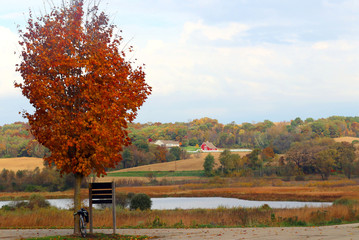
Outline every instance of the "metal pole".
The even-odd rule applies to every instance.
[[[89,186],[89,213],[90,217],[89,215],[90,221],[90,232],[92,235],[93,231],[93,218],[92,203],[92,183],[90,183]]]
[[[115,190],[115,183],[113,180],[112,185],[112,200],[113,216],[113,234],[116,234],[116,205]]]

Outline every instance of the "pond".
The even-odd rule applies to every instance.
[[[213,197],[170,197],[166,198],[151,198],[152,202],[152,209],[164,210],[177,209],[195,209],[197,208],[214,209],[221,207],[231,208],[235,207],[252,208],[259,207],[267,203],[271,208],[298,208],[307,206],[310,207],[314,207],[329,206],[333,204],[330,202],[307,202],[285,201],[261,201],[245,200],[233,198]],[[73,205],[73,199],[51,199],[47,201],[49,201],[51,205],[61,209],[70,209]],[[4,205],[11,203],[10,201],[0,201],[0,208]],[[84,202],[85,206],[88,206],[88,198]],[[98,208],[100,206],[95,204],[94,207]]]
[[[318,207],[331,205],[333,203],[327,202],[324,203],[320,202],[305,202],[283,201],[263,201],[245,200],[233,198],[213,197],[181,197],[179,198],[152,198],[152,209],[174,209],[179,208],[184,209],[207,208],[214,209],[220,207],[232,208],[235,207],[252,208],[259,207],[267,203],[271,208],[298,208],[306,206],[311,207]]]

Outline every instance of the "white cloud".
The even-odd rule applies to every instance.
[[[15,80],[19,80],[20,78],[19,74],[15,72],[16,67],[15,66],[19,61],[18,57],[13,53],[19,49],[17,44],[18,40],[17,35],[8,29],[4,27],[0,26],[0,74],[1,72],[0,79],[0,98],[17,95],[20,93],[20,89],[15,89],[13,84]]]
[[[337,100],[344,101],[358,101],[359,91],[359,70],[356,65],[359,61],[359,42],[352,40],[328,40],[315,43],[301,42],[294,44],[256,44],[228,47],[201,45],[189,41],[185,42],[179,40],[175,42],[150,41],[144,50],[144,61],[148,67],[147,71],[149,84],[154,88],[154,95],[171,97],[177,95],[206,99],[213,98],[222,101],[228,100],[235,101],[247,101],[252,105],[261,104],[261,102],[287,102],[290,106],[290,102],[329,102]],[[187,34],[189,30],[184,26],[182,37]]]
[[[359,2],[356,0],[345,0],[337,1],[323,0],[322,2],[324,6],[334,9],[342,8],[346,10],[346,11],[350,11],[357,12],[359,11]]]
[[[11,12],[13,13],[9,13],[1,15],[0,14],[0,19],[9,20],[17,19],[23,16],[23,14],[19,12]]]
[[[313,44],[313,48],[318,50],[322,50],[330,48],[329,47],[329,43],[327,42],[317,42]]]
[[[185,42],[189,40],[193,34],[197,33],[209,40],[213,41],[214,40],[232,40],[234,36],[245,32],[250,29],[248,25],[243,24],[234,22],[227,23],[226,25],[214,25],[216,26],[205,25],[201,19],[196,22],[185,22],[181,38],[181,42]]]
[[[308,109],[319,115],[325,112],[317,106],[328,106],[334,114],[338,114],[343,107],[331,108],[330,103],[346,102],[356,104],[359,100],[359,37],[356,27],[358,20],[358,1],[353,0],[337,1],[324,0],[319,4],[313,4],[313,9],[308,11],[307,5],[299,1],[290,4],[264,3],[249,0],[244,4],[224,4],[218,9],[218,2],[208,4],[208,1],[203,1],[203,7],[198,8],[199,3],[187,4],[168,10],[168,5],[149,3],[147,5],[110,0],[111,10],[120,9],[119,22],[125,34],[134,35],[134,41],[129,43],[135,47],[134,57],[139,59],[139,63],[145,63],[148,84],[153,87],[153,93],[148,100],[148,114],[155,112],[157,120],[162,121],[166,117],[178,120],[175,116],[186,114],[189,118],[200,117],[207,115],[220,118],[227,113],[231,120],[242,121],[237,117],[242,114],[254,119],[253,111],[257,111],[259,120],[270,118],[270,114],[283,113],[283,120],[288,120],[288,114],[297,114],[299,105],[305,113]],[[14,65],[19,61],[13,53],[16,45],[16,35],[5,28],[0,28],[0,98],[7,95],[14,96],[16,91],[13,87],[13,80],[17,78]],[[0,19],[9,19],[14,11],[21,11],[13,6]],[[32,4],[36,10],[42,8],[42,0],[35,0],[41,2]],[[289,7],[295,6],[304,6],[293,11]],[[151,105],[152,98],[158,101]],[[26,0],[16,0],[22,4]],[[10,22],[4,20],[5,25]],[[355,108],[351,112],[355,114]]]

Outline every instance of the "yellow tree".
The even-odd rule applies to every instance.
[[[85,11],[82,0],[72,0],[57,7],[53,7],[50,13],[34,18],[30,12],[25,30],[20,30],[21,62],[17,67],[17,71],[21,74],[24,82],[15,84],[29,100],[35,110],[33,113],[24,112],[24,116],[28,119],[31,132],[37,140],[51,151],[51,155],[45,158],[48,163],[56,166],[62,174],[74,173],[76,180],[74,198],[75,209],[81,208],[80,187],[82,179],[93,172],[99,176],[106,174],[105,169],[112,168],[121,161],[121,152],[123,147],[130,144],[127,129],[128,123],[134,120],[138,110],[145,101],[152,90],[145,82],[145,74],[142,67],[132,67],[133,63],[125,60],[125,53],[121,44],[123,38],[115,33],[115,26],[110,24],[108,16],[95,5]],[[77,225],[74,233],[78,233]]]

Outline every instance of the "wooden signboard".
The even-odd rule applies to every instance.
[[[116,231],[116,212],[115,191],[115,182],[102,182],[100,183],[90,183],[89,186],[89,204],[90,226],[90,233],[93,233],[93,228],[92,205],[95,204],[111,204],[112,202],[113,216],[113,232],[115,235]]]

